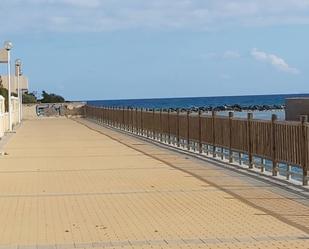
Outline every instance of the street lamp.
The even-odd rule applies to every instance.
[[[13,47],[13,45],[11,41],[5,41],[4,44],[4,48],[8,51],[10,51]]]
[[[20,76],[22,75],[22,71],[21,69],[22,63],[20,59],[16,59],[15,62],[15,75],[17,78],[17,88],[19,104],[18,113],[19,113],[18,118],[19,116],[19,123],[21,123],[22,115],[22,95],[20,87]]]
[[[10,51],[13,47],[13,45],[11,41],[5,41],[4,43],[4,47],[8,54],[7,66],[8,80],[8,95],[9,113],[9,131],[12,131],[12,114],[11,97],[11,64],[10,66],[11,60],[10,55]]]

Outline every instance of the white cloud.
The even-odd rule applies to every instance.
[[[298,74],[301,72],[296,68],[294,68],[289,65],[285,60],[278,56],[273,54],[269,54],[265,52],[261,51],[257,50],[259,49],[254,48],[251,52],[252,57],[257,60],[260,61],[267,63],[273,66],[277,69],[281,71],[293,74]]]
[[[232,25],[239,26],[273,25],[290,24],[309,24],[309,0],[190,0],[1,0],[0,4],[1,20],[10,20],[4,25],[6,29],[12,32],[17,32],[21,30],[30,31],[71,31],[75,32],[92,31],[99,31],[121,29],[139,28],[166,29],[189,29],[208,30]],[[65,25],[61,21],[66,20]],[[4,32],[3,27],[0,32]]]

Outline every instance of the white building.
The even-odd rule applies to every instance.
[[[28,92],[29,88],[29,85],[28,78],[24,76],[20,76],[20,88],[24,94],[25,93]],[[18,90],[17,77],[13,75],[11,77],[11,89],[12,93],[16,93],[17,95]],[[0,84],[1,86],[1,83],[4,88],[8,89],[8,76],[6,75],[0,75]]]

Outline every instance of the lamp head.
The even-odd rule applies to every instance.
[[[4,44],[4,48],[8,51],[12,49],[13,47],[13,45],[11,41],[5,41]]]
[[[20,67],[22,63],[20,59],[16,59],[15,61],[15,65]]]

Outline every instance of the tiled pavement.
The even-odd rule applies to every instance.
[[[67,119],[44,119],[27,121],[17,132],[4,149],[9,155],[0,157],[0,248],[41,249],[106,248],[305,248],[309,249],[309,202],[304,198],[281,190],[269,184],[229,171],[208,163],[199,161],[155,146],[111,130],[83,121],[86,125]]]

